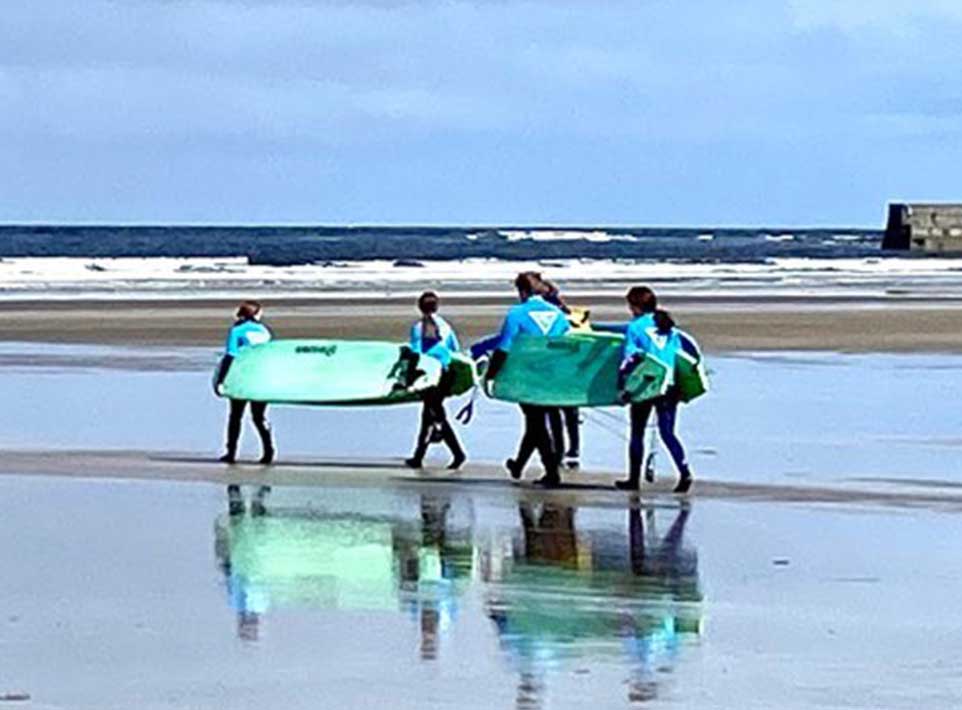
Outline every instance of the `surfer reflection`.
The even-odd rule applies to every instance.
[[[426,661],[436,660],[440,650],[440,636],[456,621],[460,594],[470,582],[473,565],[473,548],[469,540],[449,536],[447,520],[451,506],[450,499],[445,496],[422,495],[420,501],[421,525],[415,536],[407,538],[398,535],[395,549],[399,567],[398,584],[402,608],[418,621],[420,632],[420,658]]]
[[[656,517],[654,508],[646,508],[643,515],[637,507],[629,510],[629,537],[632,573],[638,578],[647,580],[672,599],[682,604],[700,602],[701,597],[698,586],[698,563],[696,550],[683,545],[684,532],[690,513],[690,505],[683,501],[665,536],[659,536],[656,527]],[[628,683],[628,701],[634,703],[644,703],[657,697],[659,671],[672,666],[678,657],[684,635],[696,635],[700,633],[701,619],[699,614],[687,613],[676,613],[655,618],[651,617],[639,624],[639,617],[624,613],[621,618],[621,631],[627,656],[633,660],[631,676]]]
[[[683,543],[684,531],[691,510],[685,505],[678,510],[666,534],[658,535],[655,509],[631,510],[628,516],[628,535],[615,538],[598,531],[578,535],[575,524],[575,509],[546,502],[540,509],[524,503],[519,506],[522,534],[504,554],[505,559],[485,561],[485,578],[489,585],[485,610],[497,629],[502,649],[519,674],[516,707],[540,708],[549,673],[572,663],[620,656],[629,665],[628,700],[636,704],[656,698],[663,674],[671,669],[684,643],[700,634],[701,614],[696,551]]]
[[[437,659],[441,637],[456,616],[458,597],[470,582],[473,562],[470,526],[449,529],[450,500],[425,496],[420,501],[420,518],[399,519],[382,513],[333,513],[304,510],[273,510],[269,516],[223,515],[215,521],[215,554],[224,577],[228,600],[237,615],[237,632],[240,639],[254,642],[259,638],[262,616],[275,609],[335,609],[408,613],[420,628],[421,657],[425,660]]]
[[[268,597],[265,590],[261,589],[257,583],[247,578],[243,571],[235,569],[230,554],[230,547],[232,542],[230,526],[217,525],[215,529],[215,552],[219,567],[225,578],[225,586],[229,603],[236,613],[237,635],[240,640],[247,642],[259,641],[260,631],[260,617],[268,608]]]

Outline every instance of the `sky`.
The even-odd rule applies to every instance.
[[[962,200],[962,4],[954,0],[725,0],[449,0],[5,0],[0,22],[0,222],[341,224],[768,225],[881,226],[889,200]]]

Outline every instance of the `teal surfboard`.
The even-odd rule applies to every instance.
[[[492,396],[498,400],[547,406],[567,406],[586,407],[619,405],[618,370],[622,357],[624,339],[622,335],[602,333],[575,333],[552,338],[521,335],[514,341],[505,363],[493,382]],[[652,357],[646,357],[627,379],[626,387],[634,403],[662,396],[667,388],[667,366]]]
[[[704,365],[704,361],[699,347],[692,337],[683,331],[678,331],[682,341],[682,349],[677,353],[674,376],[679,395],[681,401],[687,403],[705,394],[709,388],[709,381]]]
[[[271,403],[345,406],[394,404],[416,401],[423,390],[437,384],[442,373],[440,362],[432,357],[414,354],[404,346],[389,342],[367,341],[290,339],[274,341],[245,348],[234,360],[224,382],[223,395],[228,398]],[[453,395],[465,392],[475,384],[474,363],[467,357],[456,353],[451,366],[454,373]]]

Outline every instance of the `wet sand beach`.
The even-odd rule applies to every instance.
[[[231,303],[3,304],[0,362],[6,405],[0,412],[0,535],[10,543],[0,547],[0,690],[28,708],[337,708],[360,704],[404,708],[759,707],[954,708],[962,699],[957,660],[962,582],[955,563],[962,509],[957,402],[962,397],[956,308],[933,304],[705,304],[680,302],[675,310],[709,348],[713,394],[681,411],[681,426],[698,478],[694,495],[684,501],[669,493],[675,475],[662,452],[656,460],[657,482],[635,497],[610,488],[624,464],[624,413],[616,408],[585,413],[583,467],[557,492],[509,482],[499,463],[516,447],[520,417],[514,406],[482,400],[472,426],[460,430],[472,460],[455,475],[435,453],[422,473],[401,467],[416,428],[416,406],[347,410],[271,407],[281,455],[276,466],[219,465],[225,405],[210,393],[210,377]],[[387,327],[399,339],[411,305],[393,300],[373,304],[274,303],[271,324],[284,335],[373,337]],[[449,304],[467,334],[489,332],[503,307],[500,302]],[[749,329],[714,338],[711,323],[752,321],[758,315],[772,332]],[[227,484],[242,486],[246,512],[228,515]],[[781,327],[797,330],[791,350],[772,348]],[[254,515],[251,501],[269,483],[265,516]],[[251,463],[259,453],[247,429],[240,458]],[[618,316],[619,302],[592,304],[604,318]],[[937,325],[913,338],[919,318]]]
[[[705,349],[717,352],[761,350],[807,350],[857,352],[962,352],[962,302],[912,298],[853,299],[814,295],[808,299],[768,297],[731,298],[681,297],[663,300],[681,326],[695,334]],[[237,300],[192,298],[188,300],[138,300],[0,301],[0,340],[12,341],[170,345],[218,345]],[[404,340],[414,309],[412,297],[368,297],[359,295],[330,298],[298,299],[264,298],[268,321],[282,337],[361,338]],[[497,330],[506,307],[514,302],[509,296],[459,298],[445,294],[443,310],[467,342]],[[590,310],[595,321],[625,321],[627,314],[621,294],[569,299]]]

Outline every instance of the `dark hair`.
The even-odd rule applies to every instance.
[[[540,284],[540,275],[535,272],[529,271],[519,273],[513,283],[521,295],[530,296],[538,292]]]
[[[654,311],[653,319],[659,335],[668,335],[675,326],[675,323],[670,314],[666,310],[658,309]]]
[[[261,303],[254,300],[244,300],[239,305],[236,312],[236,318],[243,320],[248,320],[254,318],[262,309]]]
[[[657,308],[657,298],[654,292],[648,286],[634,286],[629,289],[626,295],[626,299],[629,304],[638,308],[644,313],[654,312]]]
[[[425,291],[418,297],[417,305],[422,314],[426,315],[430,315],[437,312],[439,305],[439,297],[435,291]]]

